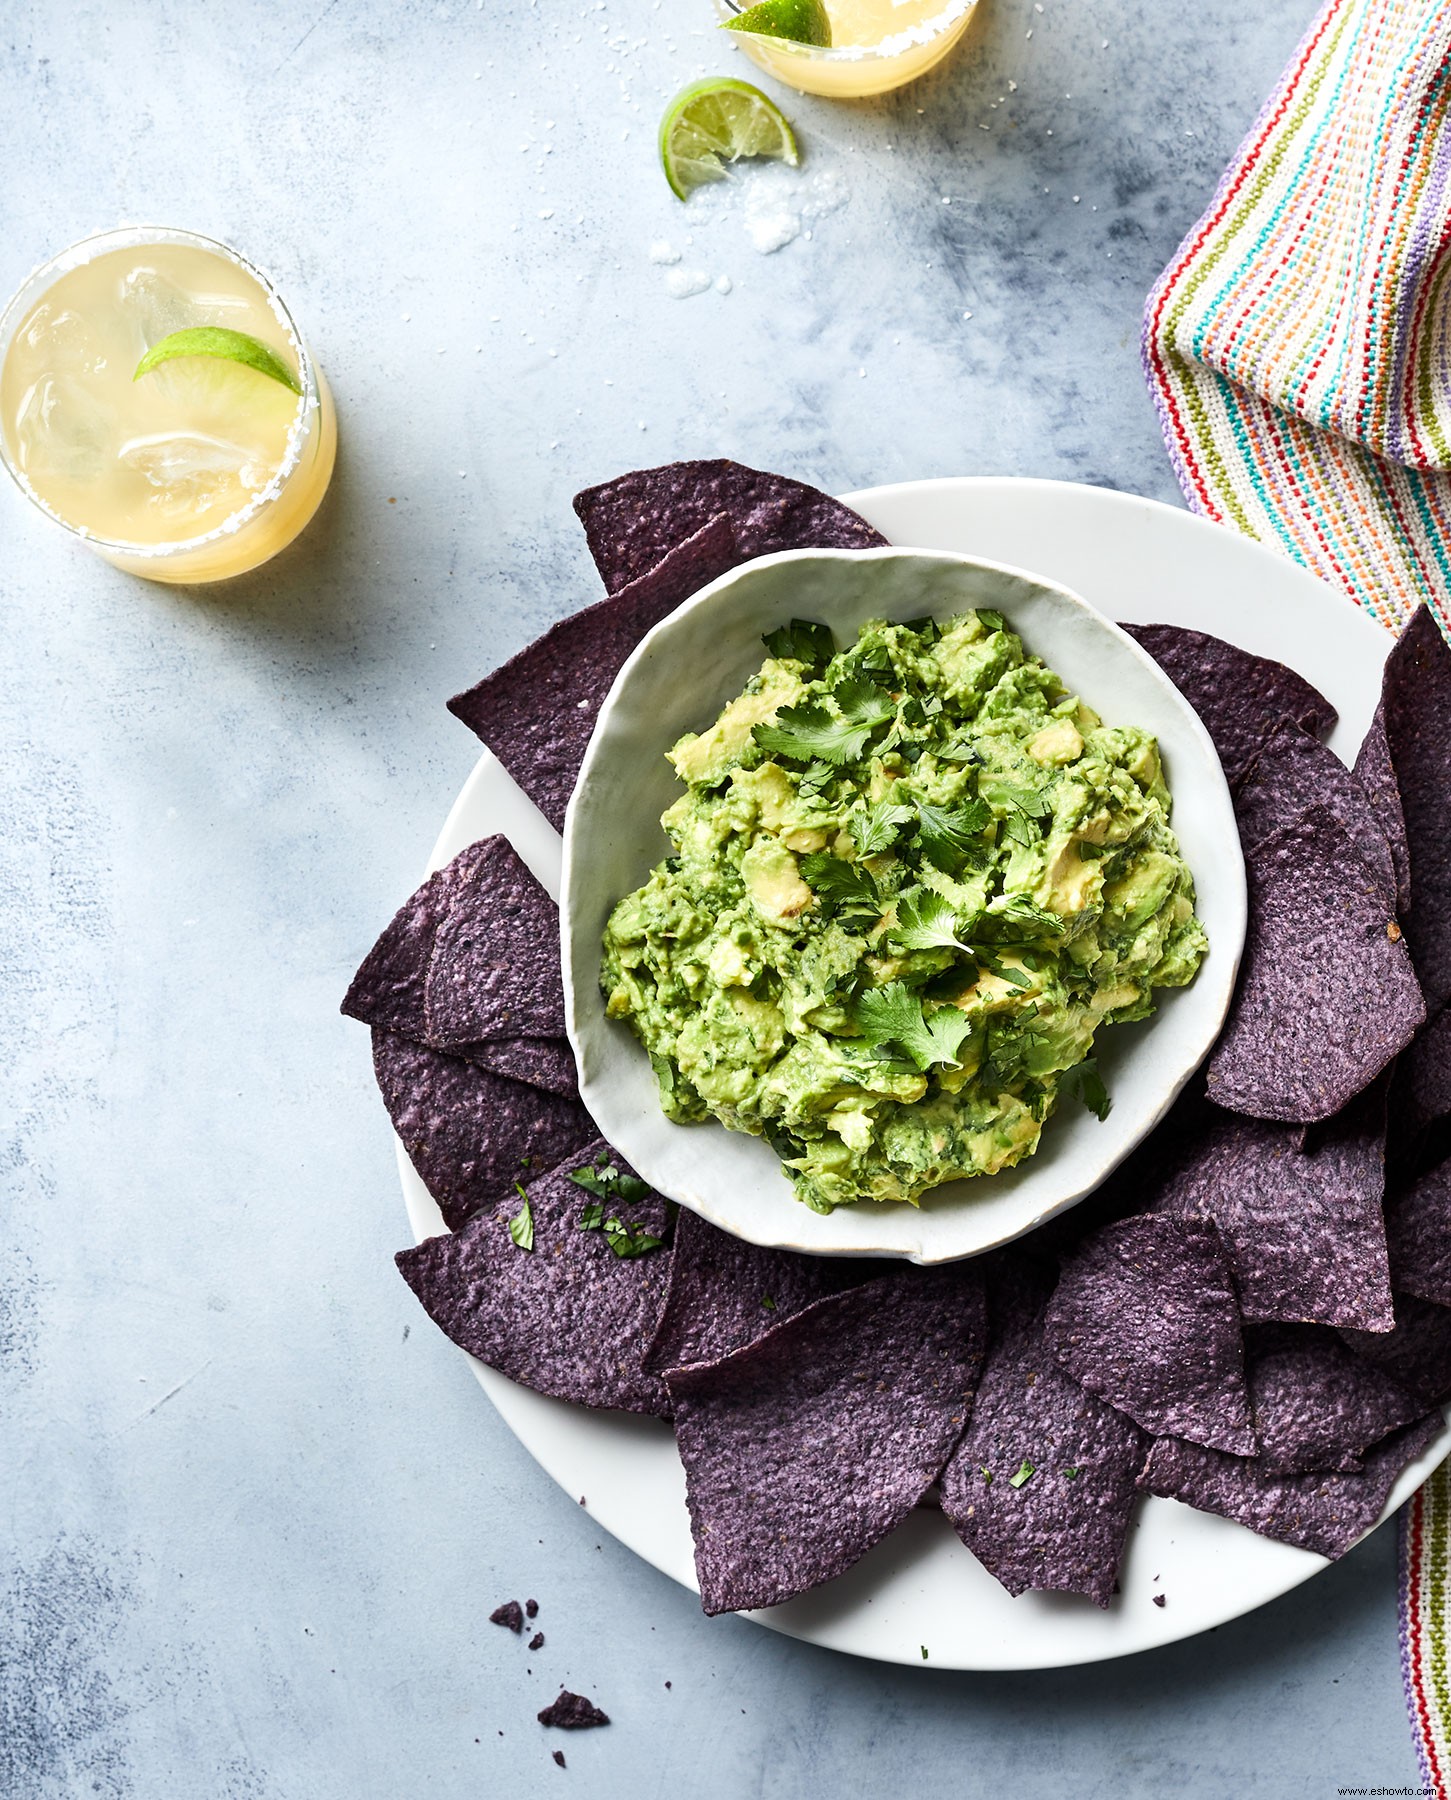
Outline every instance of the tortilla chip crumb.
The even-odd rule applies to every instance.
[[[517,1600],[510,1600],[497,1607],[490,1615],[490,1622],[508,1629],[517,1634],[522,1634],[524,1619],[523,1612]]]
[[[564,1753],[559,1750],[555,1750],[552,1754],[554,1762],[561,1768],[566,1768],[566,1763]]]
[[[1164,1594],[1157,1594],[1152,1597],[1152,1603],[1161,1608],[1166,1605],[1166,1600]]]
[[[1387,923],[1386,932],[1388,939],[1392,942],[1399,942],[1403,936],[1400,926],[1394,919]]]

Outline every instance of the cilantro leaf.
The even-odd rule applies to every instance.
[[[885,799],[852,814],[850,827],[859,855],[863,858],[885,853],[897,839],[901,827],[913,818],[912,808]]]
[[[793,619],[787,624],[763,635],[762,640],[771,658],[794,660],[812,668],[825,668],[837,653],[837,647],[830,627],[819,622]]]
[[[1026,848],[1036,844],[1043,835],[1034,822],[1051,815],[1052,807],[1046,788],[999,779],[989,784],[987,797],[1005,813],[1002,823],[1003,835]]]
[[[965,730],[959,730],[944,743],[936,747],[935,753],[940,760],[962,765],[982,764],[984,758]]]
[[[647,1183],[637,1176],[621,1170],[605,1157],[584,1167],[570,1172],[570,1179],[599,1198],[634,1203],[646,1198],[650,1191]]]
[[[810,762],[799,778],[799,790],[804,795],[819,794],[822,788],[833,778],[835,771],[829,763],[817,760]]]
[[[820,760],[839,766],[860,759],[871,734],[872,726],[833,715],[820,705],[814,703],[781,708],[775,722],[754,725],[752,734],[755,743],[773,755],[804,763]]]
[[[960,941],[958,934],[962,927],[950,902],[932,890],[915,888],[900,897],[897,908],[897,922],[891,929],[890,936],[893,942],[908,950],[923,950],[943,948],[967,951],[970,947]]]
[[[1034,1465],[1023,1458],[1018,1469],[1009,1479],[1009,1485],[1016,1489],[1023,1487],[1033,1476],[1036,1472]]]
[[[894,702],[887,693],[870,681],[850,677],[839,682],[831,691],[831,697],[845,718],[857,725],[873,728],[894,718],[896,710]]]
[[[615,1256],[623,1259],[637,1257],[662,1246],[664,1240],[646,1231],[638,1222],[623,1223],[618,1217],[611,1217],[604,1222],[603,1230],[607,1243]]]
[[[864,1039],[873,1047],[897,1045],[923,1074],[935,1063],[957,1064],[960,1046],[972,1027],[967,1015],[953,1006],[942,1007],[929,1018],[924,1015],[921,999],[900,982],[864,992],[856,1006],[856,1022]]]
[[[1090,1057],[1064,1072],[1060,1079],[1060,1092],[1077,1096],[1088,1110],[1101,1121],[1106,1120],[1112,1107],[1112,1102],[1098,1069],[1096,1059]]]
[[[980,607],[975,609],[979,621],[991,632],[1004,631],[1008,628],[1003,614],[995,609]]]
[[[938,868],[949,870],[971,857],[977,848],[975,841],[991,821],[991,809],[981,799],[971,799],[954,808],[940,808],[919,800],[916,804],[918,816],[917,839],[924,855]]]
[[[975,953],[980,964],[987,969],[989,973],[1021,991],[1029,989],[1032,984],[1031,978],[1020,969],[1007,964],[985,953],[980,948]]]
[[[509,1221],[509,1233],[512,1240],[517,1247],[525,1251],[532,1251],[534,1247],[534,1231],[531,1207],[526,1193],[522,1186],[516,1182],[515,1187],[523,1202],[522,1210]]]
[[[996,937],[1005,942],[1018,941],[1024,937],[1046,936],[1060,938],[1065,930],[1065,921],[1058,915],[1037,905],[1022,895],[1002,895],[989,903],[985,917],[997,927]]]
[[[866,869],[827,853],[811,853],[802,858],[800,866],[802,876],[824,906],[833,911],[856,915],[880,916],[882,905],[874,880]]]
[[[578,1230],[598,1230],[603,1225],[605,1209],[602,1201],[594,1200],[584,1206],[577,1222]]]

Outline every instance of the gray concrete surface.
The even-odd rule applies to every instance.
[[[247,1800],[573,1793],[628,1795],[1312,1796],[1415,1779],[1399,1688],[1391,1534],[1262,1614],[1163,1653],[1076,1673],[984,1678],[858,1664],[719,1619],[611,1542],[524,1455],[391,1268],[407,1232],[362,1030],[335,1010],[353,964],[414,879],[476,748],[442,700],[597,590],[567,501],[577,487],[643,461],[723,451],[833,486],[976,471],[1070,477],[1175,497],[1135,354],[1141,298],[1201,206],[1308,19],[1308,0],[1152,8],[1109,0],[989,0],[953,64],[897,98],[852,108],[792,98],[815,198],[847,198],[771,256],[752,247],[740,198],[677,205],[657,172],[652,139],[663,99],[698,71],[746,71],[710,27],[706,0],[452,0],[439,4],[11,0],[0,19],[0,286],[91,226],[150,218],[221,234],[274,270],[336,387],[344,443],[334,490],[307,537],[270,567],[221,591],[171,592],[113,573],[0,494],[0,1110],[0,1794]],[[563,1682],[597,1696],[614,1727],[567,1741],[564,1773],[532,1714]],[[537,1595],[548,1644],[536,1656],[485,1621],[499,1599]],[[697,270],[733,285],[677,300],[666,282]]]

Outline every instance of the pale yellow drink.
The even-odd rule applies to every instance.
[[[74,247],[31,277],[0,321],[0,442],[7,467],[34,502],[120,567],[165,582],[220,580],[253,568],[289,543],[317,510],[334,466],[337,430],[330,394],[274,290],[259,271],[220,244],[182,232],[137,229],[107,233]],[[266,343],[296,376],[302,395],[251,368],[223,359],[186,355],[133,379],[142,355],[173,332],[199,326],[222,326]]]
[[[823,0],[833,30],[830,50],[751,34],[730,33],[742,49],[765,70],[801,91],[839,98],[865,97],[899,87],[928,71],[953,49],[966,27],[977,0]],[[731,0],[717,0],[717,11],[728,18],[745,9]]]

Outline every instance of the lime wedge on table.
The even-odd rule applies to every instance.
[[[147,351],[137,366],[132,380],[138,380],[159,366],[176,358],[196,356],[227,360],[250,368],[300,395],[302,391],[294,373],[270,346],[249,334],[222,327],[204,326],[179,330],[161,339]]]
[[[673,191],[683,200],[697,187],[725,177],[724,163],[754,157],[774,158],[795,166],[800,158],[793,131],[782,113],[764,93],[745,81],[718,77],[702,80],[683,89],[669,105],[660,126],[659,149],[663,169]]]
[[[759,0],[758,4],[750,6],[733,19],[724,22],[723,29],[784,39],[820,48],[830,48],[832,40],[829,17],[821,0]]]

